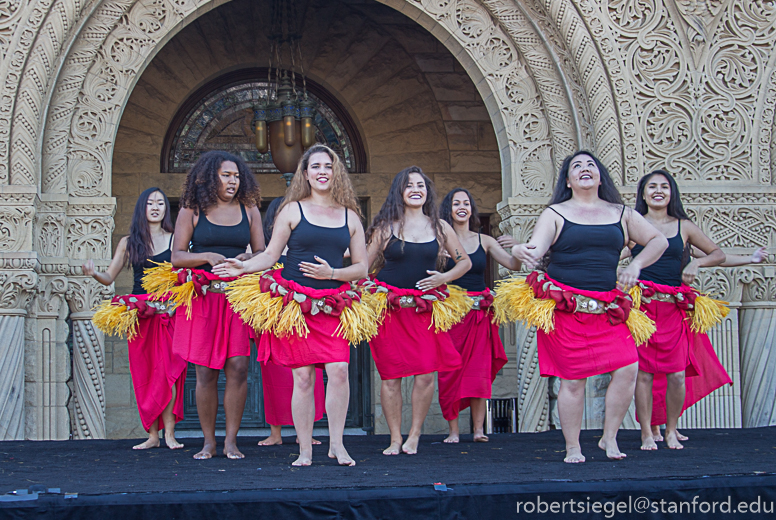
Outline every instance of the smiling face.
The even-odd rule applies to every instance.
[[[305,172],[306,177],[312,189],[320,191],[325,191],[330,189],[333,176],[333,162],[331,157],[325,152],[317,152],[310,156],[307,168]]]
[[[418,173],[409,173],[408,182],[403,192],[403,200],[406,207],[421,207],[425,204],[427,197],[427,186],[422,176]]]
[[[218,198],[225,202],[231,202],[234,198],[239,188],[240,184],[239,170],[236,164],[231,161],[224,161],[221,165],[218,171],[218,175],[220,182],[218,193]]]
[[[601,182],[599,169],[593,158],[586,154],[580,154],[573,158],[569,166],[567,185],[572,191],[581,190],[597,189]]]
[[[155,191],[149,195],[146,204],[146,218],[149,223],[159,223],[163,220],[167,210],[164,198],[161,192]]]
[[[455,223],[467,224],[472,214],[471,202],[468,196],[465,192],[459,191],[454,194],[451,205],[452,207],[452,218]]]
[[[656,174],[650,177],[644,188],[643,196],[647,206],[651,209],[662,209],[667,207],[670,202],[671,196],[671,187],[667,178],[661,174]]]

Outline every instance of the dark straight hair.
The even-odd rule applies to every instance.
[[[263,225],[263,232],[265,239],[265,244],[268,245],[271,239],[278,210],[284,201],[285,197],[281,196],[276,198],[271,201],[265,213],[265,215],[262,221]]]
[[[548,206],[564,202],[572,198],[572,192],[571,188],[567,186],[568,174],[571,163],[575,158],[581,155],[587,155],[591,157],[597,166],[600,176],[600,184],[598,190],[598,194],[599,198],[613,204],[624,205],[622,198],[607,169],[593,153],[585,150],[580,150],[566,157],[563,162],[559,172],[558,179]]]
[[[642,215],[646,215],[649,209],[645,199],[644,194],[647,185],[652,177],[658,175],[664,176],[668,181],[670,188],[670,197],[667,209],[668,215],[675,218],[689,220],[689,217],[683,207],[678,186],[672,175],[663,169],[658,169],[642,177],[638,183],[635,210]]]
[[[454,225],[452,214],[452,204],[454,196],[458,193],[465,193],[469,199],[471,211],[470,210],[469,229],[476,232],[480,231],[481,225],[478,211],[476,203],[470,192],[466,189],[461,187],[456,187],[447,194],[442,201],[439,208],[440,218],[444,220],[453,227]]]
[[[151,235],[150,228],[147,218],[147,203],[149,198],[152,193],[157,192],[161,193],[165,206],[165,212],[161,224],[162,229],[167,232],[173,233],[174,229],[170,214],[170,203],[165,193],[159,187],[151,187],[142,192],[137,201],[134,209],[127,242],[125,259],[128,265],[143,263],[153,255],[153,243]]]

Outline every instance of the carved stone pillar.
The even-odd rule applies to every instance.
[[[743,427],[776,426],[776,282],[774,282],[774,266],[748,267],[739,271],[740,280],[745,283],[739,321],[740,327],[741,367]]]
[[[71,199],[67,209],[67,254],[70,264],[70,277],[66,297],[70,308],[73,339],[73,382],[72,425],[74,438],[105,438],[105,375],[104,338],[102,333],[94,327],[91,321],[95,306],[113,294],[112,286],[104,286],[92,278],[83,276],[80,266],[85,259],[110,259],[110,238],[113,227],[112,216],[115,210],[115,199],[106,197]]]
[[[33,252],[0,253],[0,368],[0,440],[19,440],[25,438],[25,343],[24,329],[28,306],[37,282],[37,275],[33,269],[36,260]]]

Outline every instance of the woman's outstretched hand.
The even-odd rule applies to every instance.
[[[298,265],[300,270],[304,276],[322,280],[331,280],[335,279],[335,269],[331,267],[325,259],[315,256],[318,263],[302,262]]]
[[[541,261],[541,257],[537,253],[535,245],[528,243],[518,244],[513,246],[511,251],[512,255],[522,262],[528,269],[533,269]]]
[[[229,258],[220,263],[212,268],[212,273],[222,278],[239,276],[245,272],[245,266],[243,261],[233,258]]]
[[[421,280],[416,283],[416,288],[422,291],[427,291],[433,289],[446,283],[444,275],[440,272],[431,270],[427,270],[427,272],[430,276]]]

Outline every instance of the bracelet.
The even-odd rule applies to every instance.
[[[333,267],[332,270],[330,277],[330,280],[333,280],[333,277],[335,269]]]

